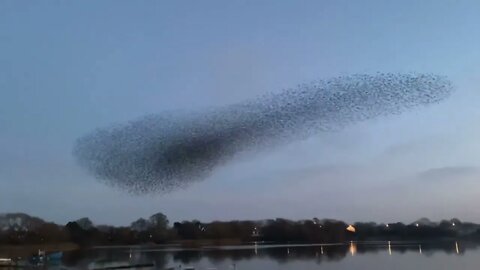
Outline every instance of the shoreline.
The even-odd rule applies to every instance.
[[[0,245],[0,257],[27,257],[37,253],[39,249],[46,252],[55,252],[59,251],[63,252],[76,250],[81,248],[80,246],[72,242],[65,242],[63,243],[42,244],[24,245]]]

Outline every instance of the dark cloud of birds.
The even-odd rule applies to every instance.
[[[122,188],[133,193],[169,192],[174,189],[187,186],[189,183],[207,178],[215,168],[229,161],[238,153],[266,148],[311,136],[319,132],[336,130],[349,124],[379,116],[400,113],[415,107],[436,103],[448,97],[453,88],[451,82],[444,77],[430,74],[403,74],[381,73],[372,75],[356,75],[339,77],[300,85],[282,92],[269,94],[240,103],[201,111],[180,113],[168,112],[148,116],[123,124],[97,130],[77,140],[74,150],[74,155],[81,165],[108,184]]]

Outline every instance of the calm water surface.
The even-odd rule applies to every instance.
[[[240,270],[247,269],[257,270],[274,269],[382,269],[480,269],[480,251],[478,244],[466,242],[449,241],[438,243],[408,243],[390,242],[351,243],[331,245],[258,245],[217,247],[207,247],[195,249],[184,249],[172,247],[158,248],[99,248],[65,253],[60,264],[47,266],[46,269],[87,269],[92,266],[92,262],[155,263],[155,267],[142,269],[166,269],[172,267],[179,269],[190,267],[197,269],[236,269]]]

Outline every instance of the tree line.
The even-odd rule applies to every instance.
[[[293,243],[339,243],[349,241],[382,240],[414,240],[464,238],[480,238],[480,225],[474,223],[464,222],[456,219],[433,222],[424,218],[410,224],[399,223],[389,223],[359,222],[352,224],[348,224],[342,221],[329,219],[290,220],[281,218],[257,221],[225,221],[201,222],[197,220],[170,223],[167,217],[161,213],[157,213],[146,219],[141,218],[133,222],[128,226],[120,226],[94,225],[90,219],[84,218],[61,225],[43,221],[23,214],[24,223],[13,215],[0,228],[0,244],[13,245],[40,244],[70,242],[76,243],[80,246],[105,245],[136,245],[173,243],[194,244],[207,243],[214,244],[231,243],[260,242]],[[30,223],[28,217],[36,221]]]

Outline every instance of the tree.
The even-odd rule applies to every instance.
[[[166,216],[162,212],[161,214],[160,212],[153,215],[149,218],[149,222],[153,228],[154,227],[156,229],[167,229],[169,222],[169,221]]]
[[[162,213],[158,213],[151,216],[148,221],[150,225],[148,230],[152,236],[152,240],[155,242],[163,242],[166,240],[168,233],[168,226],[169,222],[166,216]]]
[[[130,226],[132,230],[140,232],[148,230],[151,226],[150,222],[143,218],[139,218],[139,219],[131,223],[131,226]]]
[[[81,218],[76,221],[75,221],[82,229],[87,230],[91,229],[94,226],[92,221],[89,218],[85,217],[83,218]]]
[[[202,232],[203,234],[205,228],[199,221],[193,220],[193,221],[174,222],[174,228],[178,236],[182,239],[198,239],[202,238]]]

